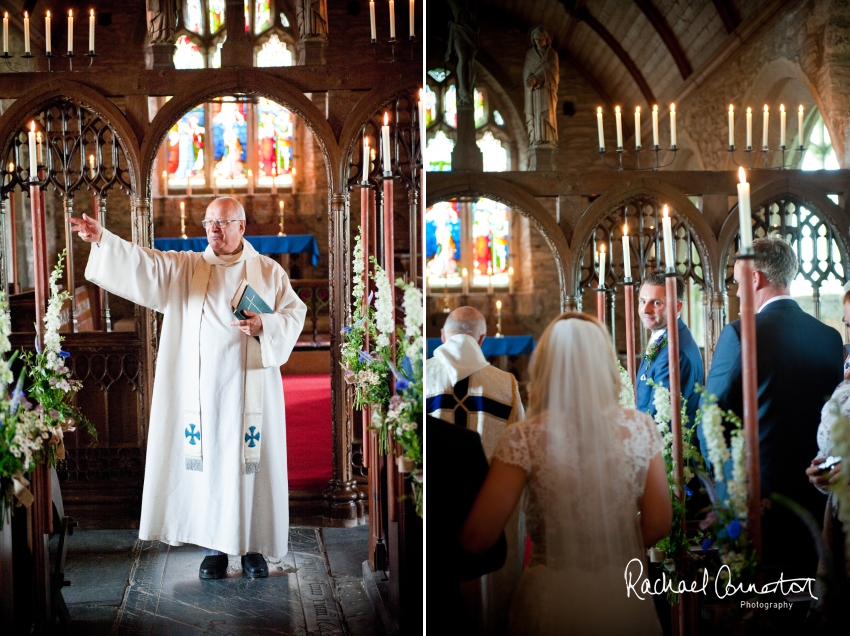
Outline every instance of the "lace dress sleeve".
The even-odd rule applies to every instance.
[[[508,426],[501,436],[493,455],[493,459],[522,468],[528,475],[531,470],[531,462],[528,444],[524,428],[521,424],[516,424]]]
[[[628,431],[624,437],[624,449],[626,457],[626,466],[630,467],[631,473],[627,475],[628,481],[632,486],[635,499],[636,501],[642,496],[650,461],[662,450],[662,437],[653,419],[648,415],[632,409],[621,409],[621,424]]]

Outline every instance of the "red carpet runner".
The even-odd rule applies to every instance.
[[[289,490],[324,490],[327,486],[332,474],[331,392],[330,375],[283,375],[283,382],[286,413],[287,451]]]

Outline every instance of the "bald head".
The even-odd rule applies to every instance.
[[[246,216],[244,208],[240,202],[234,198],[228,197],[221,197],[213,200],[208,206],[207,211],[206,218],[223,218],[241,220],[246,220]]]
[[[473,337],[480,345],[486,335],[486,321],[483,315],[479,311],[472,307],[467,306],[456,309],[449,314],[441,332],[442,339],[443,343],[454,335],[463,334]]]
[[[242,249],[242,238],[246,225],[246,217],[244,209],[238,200],[228,197],[214,199],[209,205],[206,210],[204,223],[209,243],[215,253],[219,255],[229,255],[237,253]]]

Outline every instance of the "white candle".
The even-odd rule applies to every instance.
[[[162,186],[163,196],[167,196],[168,193],[167,176],[168,175],[167,170],[163,170],[165,171],[162,171]]]
[[[641,141],[640,118],[640,107],[638,106],[635,110],[635,127],[636,149],[641,149]]]
[[[804,145],[804,136],[803,138],[804,130],[803,126],[804,122],[804,107],[800,104],[798,111],[798,126],[799,138],[800,142],[799,145],[801,149]]]
[[[628,226],[626,222],[624,225],[624,233],[622,239],[623,251],[624,273],[625,279],[631,279],[631,266],[629,242],[628,231]]]
[[[764,105],[763,128],[763,142],[762,147],[767,150],[768,147],[768,140],[769,118],[769,110],[768,105]]]
[[[502,302],[501,300],[497,300],[496,302],[497,316],[501,316]]]
[[[72,10],[69,10],[68,19],[68,51],[69,55],[73,55],[73,14]]]
[[[394,40],[395,38],[395,15],[394,0],[389,0],[390,27],[390,38]]]
[[[513,266],[508,268],[509,284],[509,293],[512,294],[514,290],[514,270]]]
[[[411,39],[413,39],[415,35],[415,0],[409,0],[409,34]]]
[[[746,175],[743,167],[739,167],[739,178],[740,182],[737,186],[738,190],[738,206],[740,226],[740,245],[742,251],[752,251],[752,229],[750,199],[750,185],[746,180]]]
[[[675,104],[671,103],[670,110],[671,141],[671,148],[675,148],[677,139],[676,138],[676,117]]]
[[[665,204],[663,208],[663,215],[662,220],[665,260],[666,270],[675,269],[675,257],[671,221],[671,219],[668,213],[668,206]]]
[[[372,41],[376,41],[376,25],[375,4],[374,0],[370,0],[369,4],[370,12],[371,39]]]
[[[28,134],[29,160],[29,181],[37,180],[38,176],[37,161],[36,136],[35,133],[35,124],[33,120],[30,125],[30,131]]]
[[[606,274],[606,256],[605,247],[604,243],[600,245],[599,257],[598,280],[598,287],[604,287]]]
[[[51,31],[51,15],[49,9],[46,14],[45,23],[45,37],[46,53],[49,54],[52,52]]]
[[[654,104],[652,114],[653,136],[653,145],[658,148],[659,145],[659,135],[658,112],[658,106]]]
[[[752,149],[752,111],[750,107],[747,108],[746,123],[746,131],[747,129],[746,143],[747,149]]]
[[[42,134],[40,131],[36,133],[37,153],[37,159],[39,164],[44,164],[43,159],[42,138]]]
[[[8,12],[4,13],[3,26],[3,40],[4,54],[8,54],[8,39],[9,23]]]
[[[362,177],[361,184],[366,185],[368,182],[368,178],[370,170],[369,161],[369,144],[368,137],[364,136],[363,143],[363,162]]]
[[[253,173],[251,169],[248,169],[247,176],[247,188],[249,196],[254,194],[254,188]],[[188,178],[187,181],[188,184]]]
[[[469,292],[469,277],[467,268],[462,268],[462,286],[463,294],[468,296]]]
[[[488,294],[492,295],[493,293],[493,289],[492,278],[493,270],[492,266],[488,265],[487,269],[488,285]]]
[[[279,203],[279,235],[284,235],[284,211],[285,203],[281,200]]]
[[[185,219],[185,202],[181,201],[180,204],[180,217],[181,219]]]
[[[95,20],[94,13],[93,9],[90,10],[89,23],[89,52],[94,54],[95,48]]]
[[[729,141],[729,146],[734,148],[734,108],[732,104],[730,104],[728,114]]]
[[[25,54],[30,54],[30,21],[28,16],[28,12],[24,12],[24,42]]]
[[[603,129],[602,108],[598,106],[597,111],[598,137],[600,151],[604,151],[605,147]]]
[[[784,104],[780,104],[780,147],[785,149],[786,143],[786,114]]]
[[[382,156],[384,175],[391,174],[390,138],[390,131],[388,123],[388,113],[385,112],[384,120],[384,124],[382,127]]]
[[[189,177],[187,176],[186,192],[186,196],[190,198],[192,195],[192,187],[191,182]]]
[[[615,109],[616,128],[617,142],[617,148],[622,149],[623,145],[622,128],[621,113],[620,108],[618,105]]]

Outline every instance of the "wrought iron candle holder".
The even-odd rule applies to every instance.
[[[747,155],[747,165],[745,166],[735,159],[735,153],[738,150],[733,146],[729,146],[728,151],[733,162],[737,166],[746,168],[748,170],[784,170],[796,168],[802,160],[806,149],[802,144],[794,149],[788,149],[784,146],[780,146],[778,150],[771,150],[767,147],[763,147],[759,149],[747,147],[743,150]],[[769,166],[768,154],[775,155],[780,152],[782,161],[780,166]],[[763,153],[764,167],[753,167],[753,154],[758,152]],[[795,152],[798,153],[796,160],[786,163],[786,152],[790,155]]]
[[[396,49],[398,47],[400,53],[405,40],[401,38],[391,38],[384,42],[374,39],[370,40],[374,56],[377,61],[387,61],[391,62],[402,61],[401,57],[397,56]],[[409,61],[416,61],[417,39],[414,35],[407,38],[410,45],[410,54]],[[386,57],[381,55],[377,47],[382,44],[388,44],[390,48],[390,57]],[[422,50],[421,46],[417,49]]]
[[[29,72],[33,72],[30,66],[30,60],[38,56],[28,53],[17,56],[7,53],[0,55],[0,59],[4,59],[6,65],[10,72],[20,73]],[[75,57],[85,57],[89,58],[89,64],[82,70],[87,70],[91,68],[94,58],[98,56],[94,51],[90,51],[86,54],[76,55],[72,52],[62,55],[58,55],[51,52],[43,54],[48,63],[48,72],[63,72],[58,69],[52,68],[54,59],[68,58],[69,67],[68,72],[74,72],[73,65],[73,61]],[[18,68],[13,66],[9,61],[16,57],[19,57],[26,60],[26,68]]]
[[[678,146],[672,146],[668,149],[663,149],[661,146],[655,145],[647,149],[647,152],[655,154],[655,165],[642,166],[641,161],[642,146],[635,149],[625,149],[621,147],[616,148],[613,152],[617,154],[618,164],[613,165],[609,163],[606,157],[609,151],[601,147],[598,152],[602,159],[606,167],[620,171],[639,171],[658,170],[670,166],[675,160],[676,154],[678,150]],[[624,155],[635,155],[636,166],[632,167],[624,165]],[[661,151],[672,152],[672,157],[665,163],[661,163],[660,155]]]

